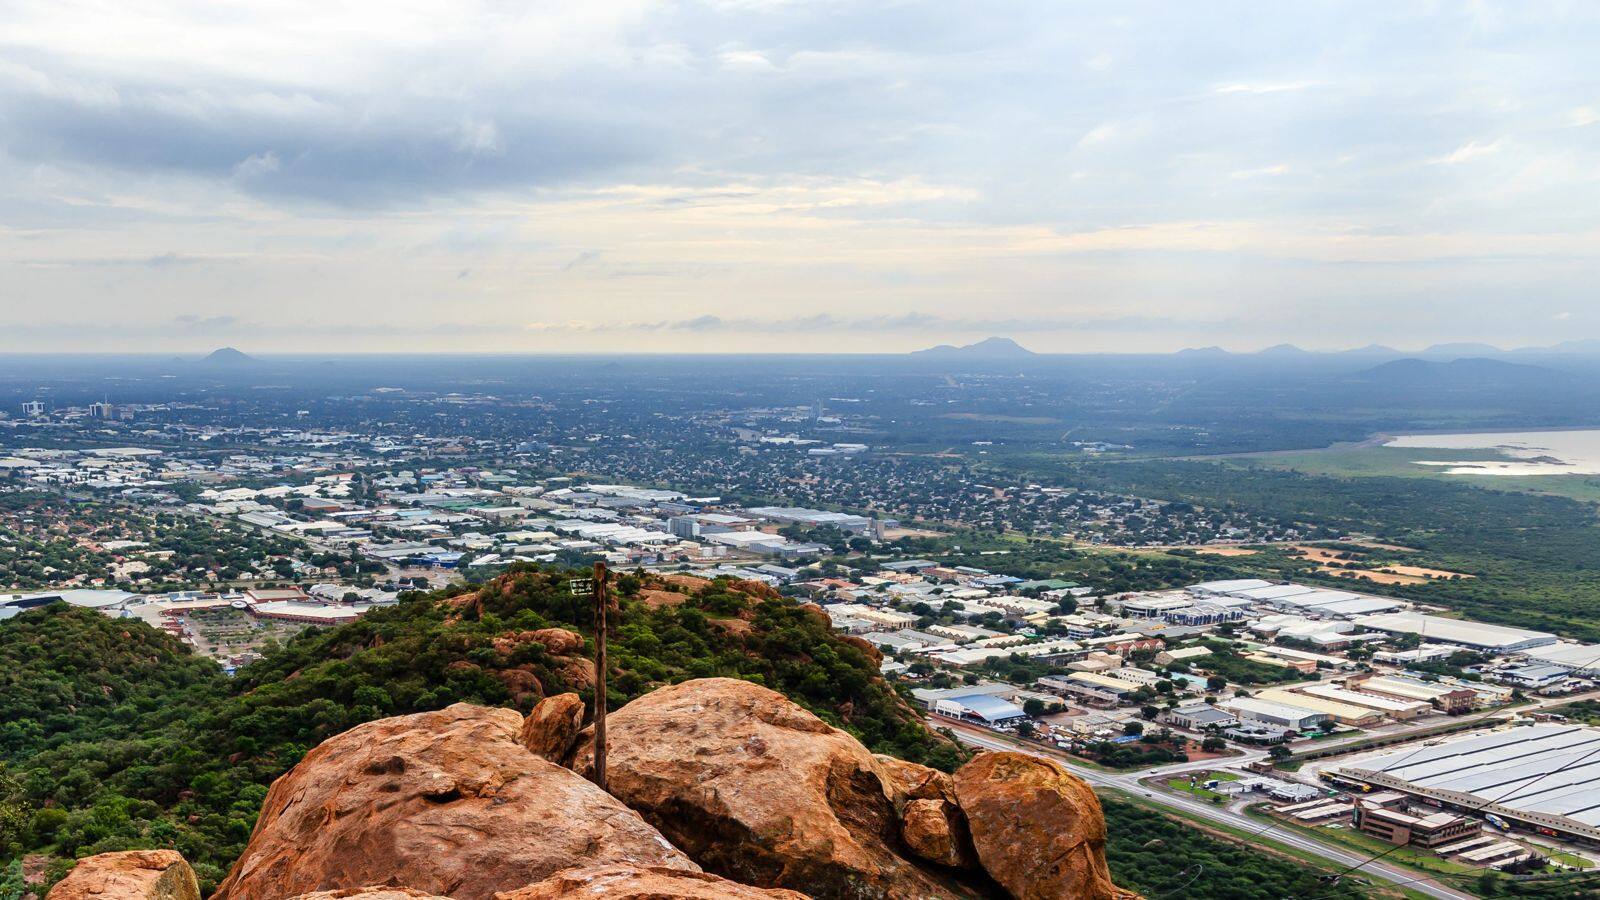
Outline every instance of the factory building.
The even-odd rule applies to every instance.
[[[1419,748],[1407,747],[1332,770],[1338,777],[1406,794],[1452,810],[1493,814],[1515,825],[1600,847],[1600,747],[1600,729],[1568,725],[1544,724],[1481,732]]]
[[[1243,721],[1263,724],[1294,731],[1309,731],[1318,729],[1321,725],[1332,720],[1330,715],[1303,706],[1258,700],[1254,698],[1234,698],[1218,704],[1222,708],[1235,714]]]
[[[1408,612],[1398,612],[1356,617],[1355,622],[1364,628],[1394,634],[1415,634],[1431,642],[1452,644],[1498,654],[1506,654],[1557,643],[1557,636],[1548,633]]]

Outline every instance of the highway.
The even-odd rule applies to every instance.
[[[1367,857],[1339,847],[1328,845],[1295,831],[1266,825],[1237,811],[1177,793],[1150,789],[1140,783],[1142,779],[1175,774],[1197,769],[1212,769],[1223,763],[1231,767],[1247,764],[1266,756],[1259,752],[1225,760],[1181,763],[1129,773],[1107,773],[1076,764],[1062,755],[1051,753],[1043,748],[1020,745],[991,733],[957,725],[946,719],[928,721],[932,727],[949,727],[963,743],[983,749],[1029,753],[1061,764],[1092,785],[1119,790],[1196,817],[1251,832],[1270,834],[1273,841],[1317,856],[1341,868],[1363,864]],[[1346,878],[1358,876],[1389,882],[1441,900],[1472,900],[1473,896],[1420,877],[1409,870],[1378,861],[1366,863]]]

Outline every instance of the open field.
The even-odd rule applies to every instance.
[[[1426,579],[1459,577],[1460,578],[1471,578],[1476,577],[1470,574],[1438,569],[1396,564],[1382,567],[1379,571],[1409,576],[1420,577]]]
[[[1204,555],[1224,557],[1243,557],[1259,554],[1259,550],[1241,547],[1220,546],[1194,548],[1195,552]]]
[[[1378,584],[1425,584],[1429,579],[1421,577],[1394,573],[1382,570],[1365,570],[1324,567],[1318,567],[1317,572],[1339,578],[1361,581],[1367,581]]]

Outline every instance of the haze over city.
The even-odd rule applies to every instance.
[[[0,351],[198,352],[231,343],[252,351],[903,351],[1009,333],[1041,352],[1164,351],[1214,344],[1248,351],[1286,340],[1314,348],[1488,340],[1512,346],[1600,336],[1593,286],[1600,271],[1600,90],[1590,58],[1600,34],[1600,10],[1589,4],[1021,5],[857,2],[256,4],[15,2],[0,7]]]

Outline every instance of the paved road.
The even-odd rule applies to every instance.
[[[1264,828],[1263,823],[1236,811],[1179,794],[1145,788],[1139,781],[1154,776],[1175,774],[1195,769],[1210,769],[1222,764],[1236,766],[1261,758],[1264,754],[1192,763],[1180,763],[1132,773],[1108,773],[1075,764],[1070,760],[1039,748],[1022,746],[985,732],[958,726],[951,729],[963,743],[985,749],[1028,752],[1061,763],[1091,784],[1120,790],[1197,817],[1253,832],[1269,833],[1274,841],[1315,855],[1341,867],[1355,866],[1366,861],[1366,856],[1323,843],[1298,832],[1276,827]],[[1472,900],[1473,896],[1419,877],[1412,871],[1380,862],[1366,863],[1352,874],[1405,886],[1420,893],[1443,900]],[[928,723],[938,727],[948,727],[952,724],[948,719]]]

